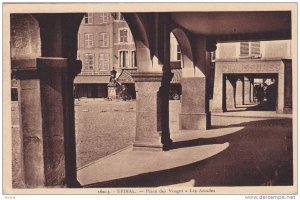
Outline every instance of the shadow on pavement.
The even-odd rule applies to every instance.
[[[264,102],[255,106],[249,107],[245,110],[249,111],[276,111],[276,106],[273,104],[266,102]]]
[[[222,136],[214,138],[205,138],[185,141],[174,143],[174,148],[182,148],[192,146],[208,144],[219,144],[229,142],[229,147],[224,151],[207,159],[187,165],[167,170],[142,174],[126,178],[88,185],[84,187],[153,187],[164,186],[186,182],[194,180],[195,187],[204,186],[278,186],[293,185],[292,124],[292,119],[269,119],[271,120],[253,121],[231,126],[244,126],[244,128],[232,134]],[[220,128],[221,132],[223,127],[215,127],[212,128]],[[131,166],[134,167],[134,162]]]
[[[237,106],[236,109],[228,110],[225,112],[233,112],[250,111],[276,111],[276,105],[272,104],[274,103],[270,103],[266,101],[258,104],[246,104]]]

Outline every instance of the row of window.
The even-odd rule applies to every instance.
[[[93,70],[102,71],[108,71],[110,68],[110,55],[107,53],[100,53],[98,56],[98,67],[99,68],[95,69],[95,63],[94,54],[92,53],[88,53],[84,54],[83,62],[84,70],[87,71],[95,71]],[[124,68],[132,67],[136,67],[137,66],[136,57],[136,51],[131,51],[131,54],[129,58],[129,51],[119,51],[119,58],[118,56],[119,67]]]
[[[119,29],[119,43],[129,43],[130,41],[129,34],[130,36],[129,31],[127,28],[122,28],[124,29]],[[87,48],[92,48],[95,46],[94,43],[94,33],[84,33],[84,47]],[[99,36],[99,47],[109,47],[109,33],[105,32],[100,32],[98,36]]]
[[[114,20],[124,20],[124,18],[121,13],[115,13],[103,12],[101,13],[95,13],[95,14],[99,15],[99,24],[109,23],[110,17],[112,16]],[[84,21],[83,19],[84,24],[94,24],[94,13],[90,13],[86,13],[84,17]]]
[[[241,42],[240,45],[240,58],[260,58],[261,56],[261,49],[259,40],[258,42]],[[180,61],[182,56],[180,47],[177,43],[177,49],[176,54],[177,52],[176,57],[177,61]],[[215,58],[215,52],[213,52],[212,56],[212,60],[216,59]]]
[[[99,15],[99,24],[107,23],[109,22],[110,14],[111,13],[102,12],[104,13],[98,13]],[[94,22],[94,20],[93,13],[86,13],[84,17],[84,24],[93,24]]]
[[[93,48],[94,46],[94,34],[92,33],[85,33],[84,36],[84,47],[87,48]],[[99,47],[109,47],[109,34],[107,33],[99,33]]]

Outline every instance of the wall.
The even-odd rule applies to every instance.
[[[12,60],[27,59],[35,59],[41,55],[41,50],[40,31],[38,21],[30,15],[24,14],[12,14],[10,24],[10,45],[11,58]],[[21,188],[25,187],[24,179],[23,162],[23,137],[22,132],[20,129],[20,106],[19,102],[15,101],[16,102],[11,102],[11,112],[12,120],[11,118],[12,126],[12,188]],[[18,94],[20,91],[19,85],[20,81],[19,80],[12,81],[14,87],[18,87]],[[15,66],[10,66],[13,68]]]
[[[262,46],[264,49],[264,53],[263,57],[266,58],[291,58],[291,45],[290,40],[279,40],[277,41],[266,41],[262,42]]]
[[[130,28],[128,26],[126,21],[117,19],[113,21],[113,41],[114,45],[113,54],[113,65],[115,69],[119,72],[121,72],[121,70],[119,64],[119,51],[124,50],[128,51],[129,67],[131,67],[132,66],[131,61],[131,52],[136,50],[136,49],[133,36],[132,35]],[[129,32],[128,33],[128,43],[120,43],[120,34],[119,30],[123,28],[127,28]]]
[[[173,61],[178,61],[177,58],[177,47],[178,43],[176,38],[172,32],[170,35],[170,59],[171,63]]]
[[[274,58],[291,58],[291,47],[290,40],[280,40],[276,41],[261,41],[261,54],[263,59]],[[231,43],[218,43],[217,46],[216,55],[216,59],[237,59],[239,58],[240,50],[240,43],[238,42],[235,42]]]
[[[84,64],[83,66],[81,74],[88,74],[92,75],[101,74],[110,74],[110,70],[112,69],[113,65],[113,23],[112,25],[113,20],[112,16],[109,17],[109,21],[108,23],[100,24],[99,21],[100,17],[100,13],[93,13],[93,24],[84,24],[84,17],[83,19],[78,32],[79,43],[78,46],[78,51],[77,56],[78,54],[78,59],[83,61],[85,52],[86,53],[90,53],[94,54],[94,71],[92,72],[85,72],[84,68]],[[101,53],[108,53],[109,55],[109,63],[110,69],[107,71],[100,71],[98,70],[99,60],[99,54]],[[93,33],[93,37],[94,43],[93,47],[88,49],[84,47],[84,34],[86,33]],[[109,43],[108,47],[100,47],[99,40],[99,33],[101,33],[102,32],[107,32],[109,36]]]
[[[217,46],[216,55],[216,59],[236,59],[238,55],[236,52],[239,47],[239,43],[218,43]]]
[[[40,56],[41,54],[41,50],[40,31],[38,22],[31,15],[21,14],[14,14],[12,15],[11,16],[11,58],[14,59],[35,59],[35,58]]]

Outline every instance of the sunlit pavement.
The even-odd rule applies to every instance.
[[[172,185],[187,186],[245,186],[268,185],[292,185],[293,181],[292,138],[292,119],[290,115],[277,114],[271,111],[244,111],[221,113],[212,113],[212,129],[205,131],[178,131],[178,110],[180,106],[179,101],[170,101],[170,113],[171,135],[174,142],[174,149],[164,152],[134,152],[129,145],[134,137],[135,102],[111,102],[109,107],[106,101],[80,101],[75,108],[81,112],[79,120],[85,119],[85,123],[79,121],[83,132],[78,140],[82,137],[86,143],[76,143],[81,146],[80,152],[84,146],[87,154],[79,154],[80,158],[90,157],[91,151],[95,151],[95,156],[110,155],[100,159],[91,159],[92,161],[78,170],[78,179],[84,187],[155,187]],[[105,116],[109,114],[114,118],[127,121],[126,128],[121,132],[118,128],[115,136],[112,129],[104,129],[103,127],[111,127],[113,123],[105,124],[101,120],[96,123],[107,134],[92,136],[88,129],[98,129],[91,125],[91,118]],[[12,130],[15,136],[19,128],[18,123],[18,114],[17,104],[13,104],[12,109],[13,116],[12,121]],[[18,175],[19,163],[15,162],[13,166],[14,178],[17,179]],[[120,137],[126,143],[120,143],[116,136]],[[13,149],[18,149],[19,144],[17,140]],[[128,119],[133,125],[128,127]],[[100,147],[98,140],[102,142]],[[16,154],[17,150],[12,152]]]
[[[293,185],[292,134],[292,120],[289,115],[279,115],[274,112],[267,111],[251,112],[247,118],[247,111],[233,112],[212,115],[212,129],[205,131],[174,131],[171,135],[174,142],[174,148],[168,151],[162,152],[132,151],[131,146],[114,154],[96,161],[85,167],[78,170],[78,179],[80,183],[86,187],[155,187],[180,184],[191,186],[245,186],[268,185]],[[260,117],[255,119],[255,113]]]

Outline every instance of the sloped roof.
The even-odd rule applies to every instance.
[[[123,69],[120,75],[117,79],[118,82],[123,83],[134,83],[134,80],[131,75],[132,72],[136,72],[136,69]],[[172,79],[171,82],[172,83],[180,83],[180,82],[182,75],[182,70],[180,69],[173,69],[170,71],[174,74]]]
[[[109,83],[110,79],[110,75],[80,75],[75,77],[74,82],[76,84],[88,84],[105,83]]]
[[[117,79],[118,82],[123,83],[134,83],[134,81],[131,75],[132,72],[136,72],[137,69],[122,69],[122,71],[120,75]]]
[[[182,75],[182,70],[180,69],[173,69],[170,71],[174,74],[172,79],[171,82],[172,83],[180,83],[180,82]]]

